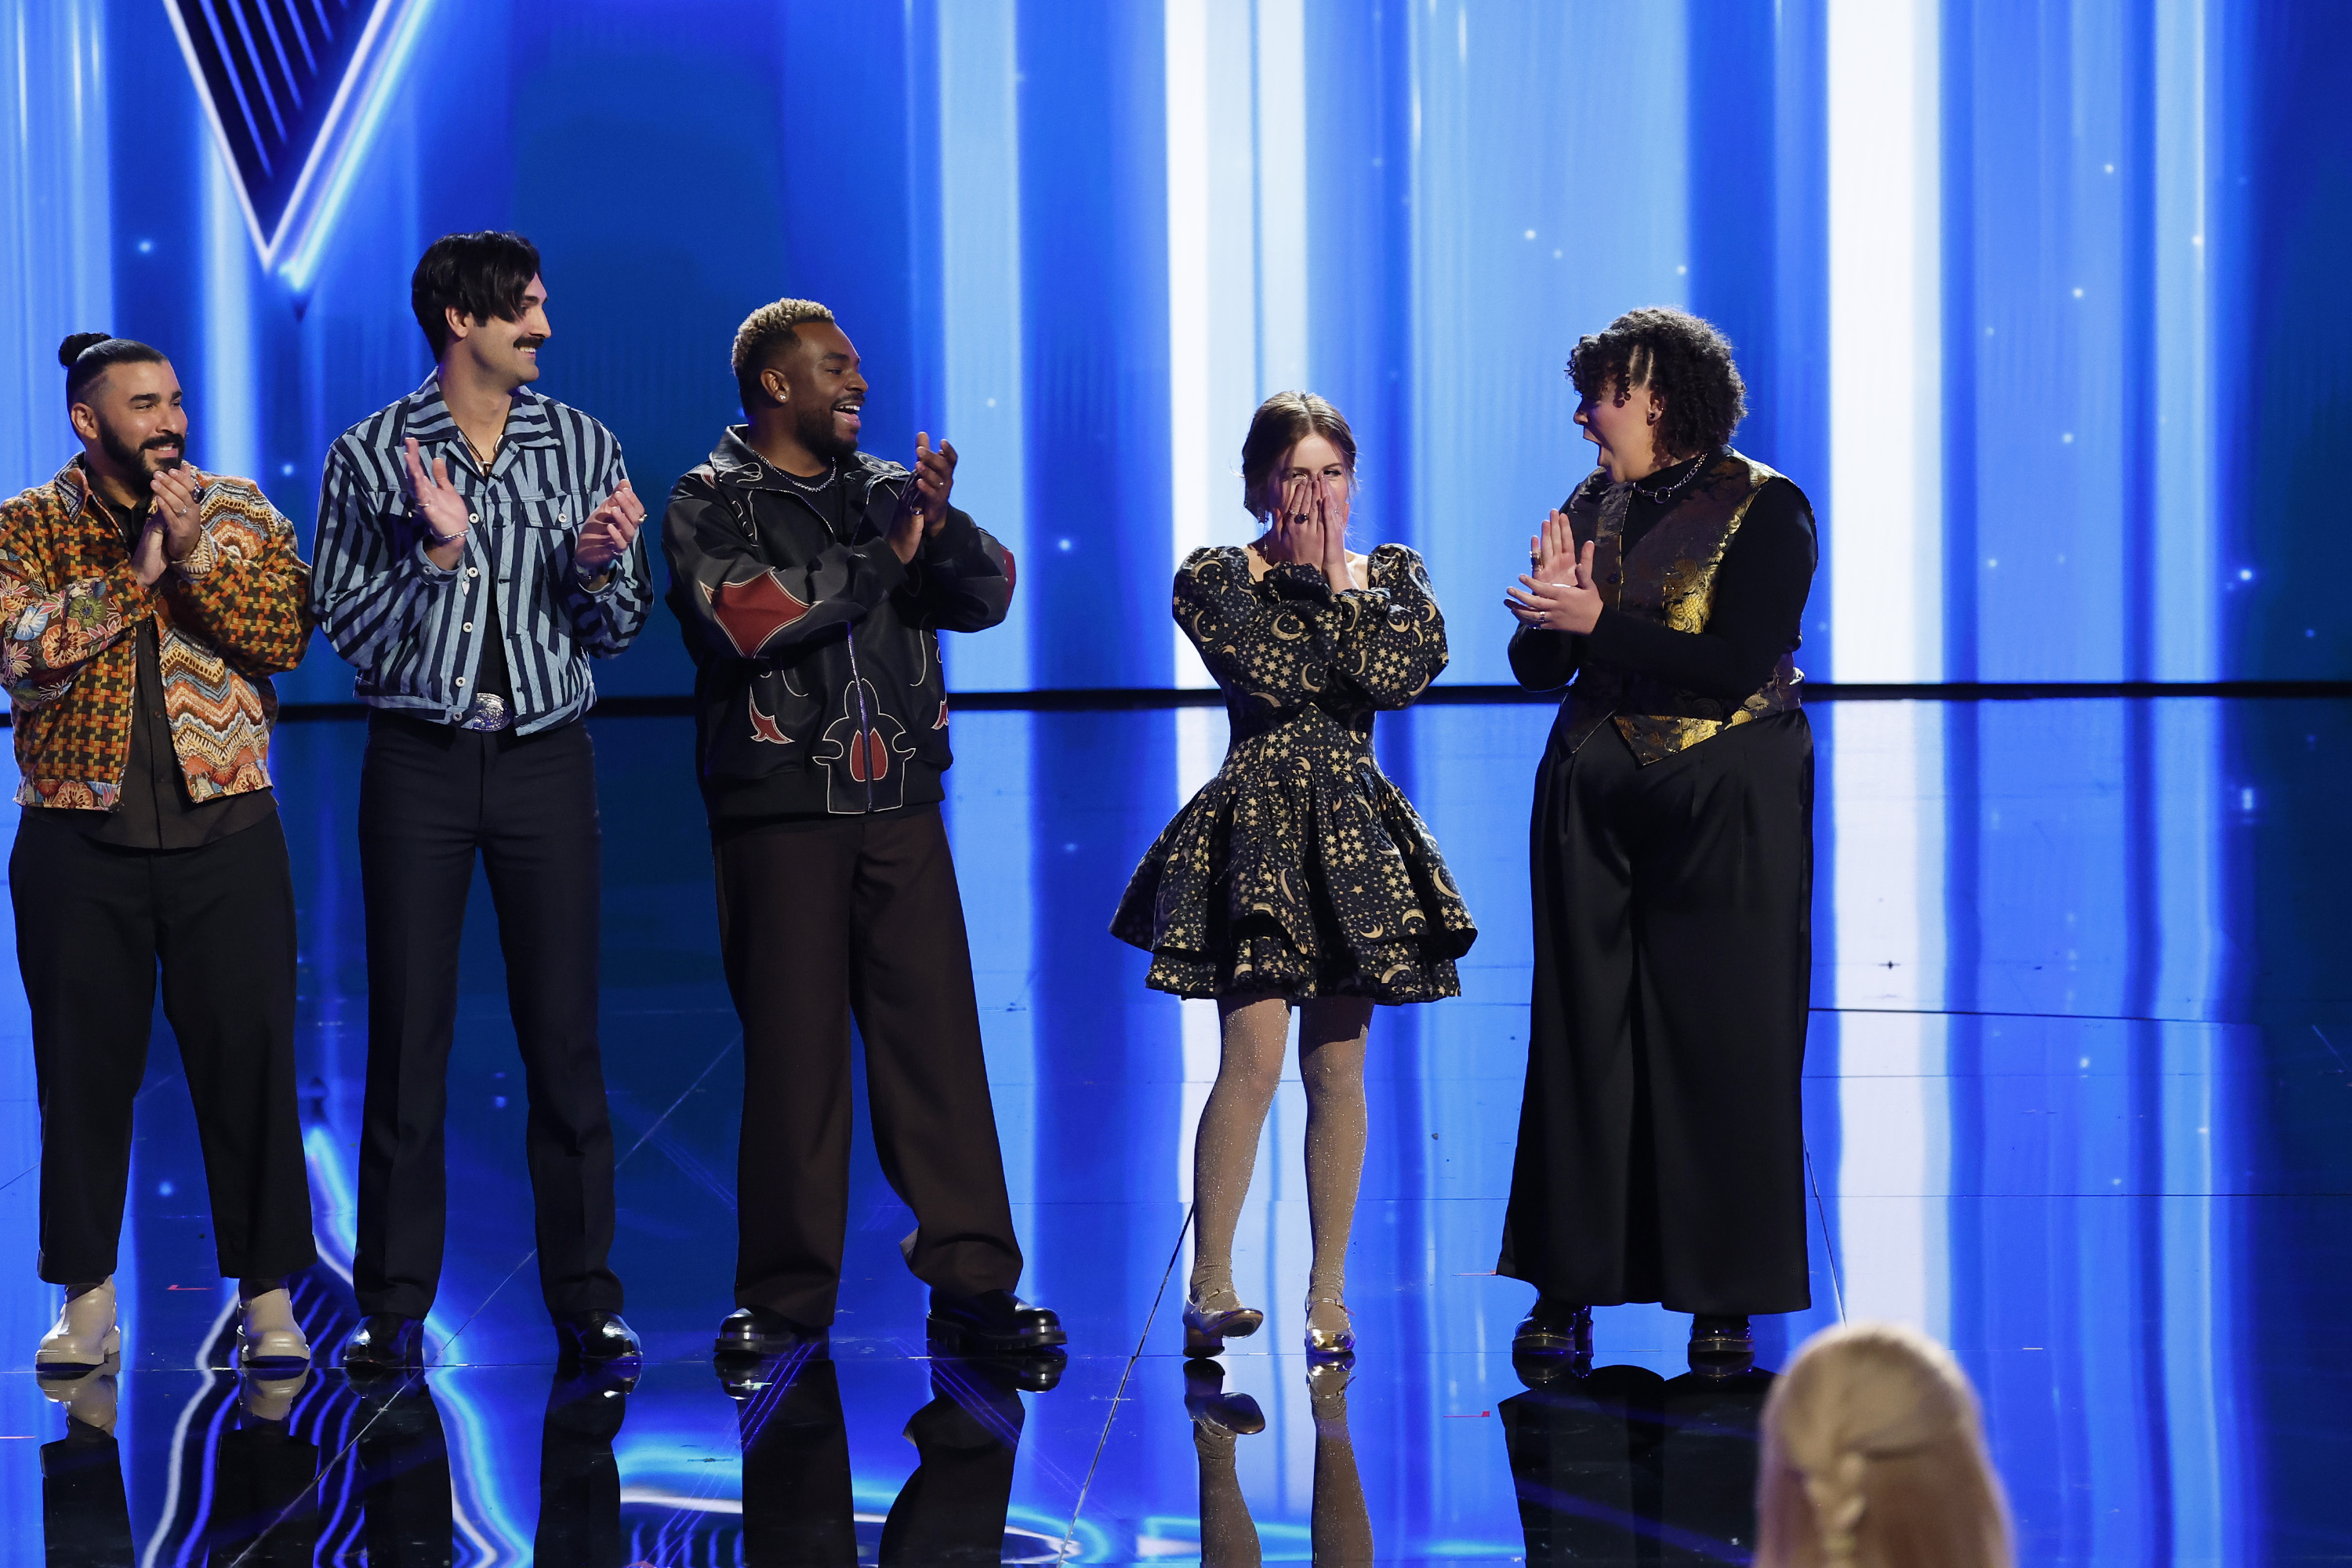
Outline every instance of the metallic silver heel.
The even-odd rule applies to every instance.
[[[1204,1305],[1201,1300],[1188,1300],[1183,1314],[1185,1356],[1192,1358],[1213,1357],[1222,1352],[1226,1337],[1246,1337],[1256,1332],[1264,1322],[1264,1313],[1239,1304],[1230,1290],[1212,1293],[1211,1302],[1221,1296],[1234,1302],[1231,1307]]]
[[[1335,1296],[1310,1297],[1307,1303],[1307,1326],[1304,1347],[1310,1357],[1335,1358],[1353,1355],[1356,1343],[1351,1317],[1343,1300]],[[1335,1309],[1340,1321],[1336,1327],[1318,1324],[1316,1315],[1318,1306]]]

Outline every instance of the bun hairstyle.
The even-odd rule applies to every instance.
[[[1949,1352],[1913,1329],[1888,1323],[1859,1323],[1827,1330],[1811,1339],[1772,1390],[1765,1407],[1759,1485],[1759,1527],[1756,1568],[2009,1568],[2013,1562],[2005,1501],[1985,1450],[1976,1395]]]
[[[1286,454],[1309,435],[1322,435],[1341,454],[1352,477],[1357,458],[1357,447],[1347,420],[1330,402],[1311,393],[1282,392],[1266,398],[1254,416],[1241,452],[1244,508],[1255,517],[1263,512],[1262,497],[1265,483]]]
[[[66,388],[68,405],[82,401],[88,389],[116,364],[145,363],[164,363],[167,357],[148,344],[99,331],[70,334],[61,342],[58,352],[59,363],[68,369]]]

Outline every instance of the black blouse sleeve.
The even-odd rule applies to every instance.
[[[1775,477],[1757,494],[1717,568],[1706,631],[1694,635],[1605,607],[1590,637],[1572,640],[1564,634],[1534,634],[1585,643],[1579,652],[1659,679],[1695,693],[1728,701],[1742,700],[1765,685],[1780,657],[1799,645],[1802,614],[1817,562],[1812,514],[1801,491],[1787,479]],[[1524,631],[1512,641],[1513,664],[1524,685],[1530,685],[1518,653]]]
[[[1566,686],[1580,666],[1590,639],[1584,636],[1556,630],[1521,625],[1515,630],[1508,646],[1509,662],[1518,684],[1527,690],[1551,690]]]

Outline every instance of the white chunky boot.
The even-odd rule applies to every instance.
[[[115,1289],[110,1277],[96,1288],[65,1302],[55,1326],[42,1338],[36,1357],[36,1373],[70,1375],[93,1370],[119,1352],[121,1336],[117,1322]]]
[[[110,1358],[89,1374],[72,1378],[52,1376],[37,1380],[45,1396],[64,1406],[70,1418],[100,1432],[111,1435],[116,1426],[118,1362]]]
[[[309,1362],[311,1353],[306,1338],[292,1314],[289,1292],[282,1287],[245,1300],[238,1328],[240,1365],[250,1368]]]

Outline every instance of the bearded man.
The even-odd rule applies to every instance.
[[[740,327],[731,356],[747,423],[729,428],[708,460],[678,481],[664,521],[673,607],[697,665],[698,771],[712,834],[724,971],[743,1027],[746,1071],[739,1172],[736,1310],[722,1322],[715,1348],[719,1358],[776,1356],[824,1339],[835,1309],[846,1222],[853,1016],[864,1041],[876,1145],[884,1172],[919,1221],[901,1247],[910,1269],[930,1287],[929,1341],[942,1354],[1058,1353],[1066,1336],[1055,1314],[1013,1295],[1021,1272],[985,1069],[965,924],[940,805],[950,757],[938,633],[995,626],[1009,607],[1015,569],[1008,551],[949,503],[956,453],[919,435],[914,472],[857,450],[867,385],[856,348],[823,304],[785,299],[758,309]]]
[[[144,1072],[157,982],[194,1100],[220,1272],[238,1281],[240,1358],[248,1365],[296,1366],[310,1357],[284,1283],[316,1259],[295,1084],[296,933],[290,868],[268,770],[273,675],[294,668],[308,643],[307,576],[291,526],[250,481],[203,473],[184,462],[188,425],[172,363],[152,346],[102,333],[79,333],[61,345],[69,419],[83,450],[47,483],[0,504],[0,680],[13,706],[20,821],[9,864],[18,957],[30,1010],[41,1116],[39,1277],[66,1289],[65,1307],[36,1352],[36,1371],[48,1377],[83,1377],[110,1366],[121,1345],[113,1276],[130,1167],[134,1103]]]

